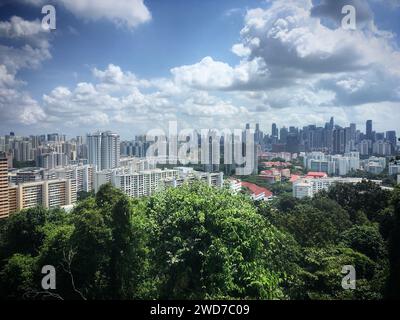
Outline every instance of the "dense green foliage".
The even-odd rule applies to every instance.
[[[166,190],[148,198],[131,199],[110,185],[104,185],[96,195],[85,195],[71,212],[33,208],[15,214],[6,220],[0,221],[0,297],[10,299],[378,299],[399,297],[400,263],[400,187],[391,192],[383,191],[372,184],[338,185],[312,199],[297,200],[284,193],[272,202],[253,203],[246,195],[233,195],[226,189],[215,189],[199,183]],[[42,269],[43,265],[53,265],[56,269],[57,288],[52,290],[41,289]],[[341,268],[346,265],[353,265],[357,272],[356,290],[343,290]]]
[[[378,174],[371,173],[363,170],[351,171],[345,176],[350,177],[354,177],[361,178],[369,180],[381,180],[383,185],[386,186],[392,187],[396,185],[397,183],[397,176],[395,175],[389,175],[388,172],[388,168],[386,168],[382,173]]]

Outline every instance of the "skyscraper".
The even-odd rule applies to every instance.
[[[288,129],[286,127],[282,127],[280,130],[280,143],[286,144],[287,143]]]
[[[88,152],[89,163],[95,165],[97,168],[97,170],[111,169],[119,167],[120,151],[120,137],[116,133],[108,132],[98,132],[94,134],[90,134],[87,136]]]
[[[295,153],[299,152],[299,138],[297,134],[295,133],[289,133],[287,137],[287,144],[286,151],[288,152]]]
[[[336,128],[333,132],[333,153],[336,154],[343,154],[345,151],[345,129],[341,128]]]
[[[263,137],[263,134],[261,130],[260,129],[259,123],[256,123],[255,136],[255,141],[258,145],[260,143]]]
[[[278,138],[278,129],[276,123],[273,123],[272,125],[272,129],[271,133],[272,137],[274,137]]]
[[[353,148],[355,144],[353,140],[352,139],[352,127],[347,127],[345,128],[344,129],[344,146],[345,150],[343,151],[348,152],[353,151],[354,148]]]
[[[397,142],[396,131],[387,131],[386,134],[386,140],[391,144],[392,148],[392,152],[394,152],[396,150]]]
[[[372,138],[372,120],[367,120],[366,125],[366,135],[367,139],[372,140],[373,136]]]
[[[350,139],[353,140],[355,143],[356,141],[356,134],[357,128],[355,123],[350,123],[350,136],[351,134]]]
[[[102,132],[101,153],[101,163],[102,169],[111,169],[119,167],[120,151],[120,137],[116,133],[106,132]]]
[[[334,117],[332,117],[331,116],[329,125],[331,130],[333,130],[334,126]]]

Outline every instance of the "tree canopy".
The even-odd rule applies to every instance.
[[[96,195],[89,194],[82,198],[70,213],[60,209],[49,210],[39,207],[21,211],[0,222],[0,297],[8,299],[378,299],[399,297],[400,243],[400,187],[391,192],[378,190],[374,184],[339,185],[311,199],[295,199],[284,193],[272,202],[254,202],[244,195],[232,195],[228,189],[217,189],[200,183],[169,188],[150,197],[131,199],[109,184],[102,186]],[[344,265],[353,265],[357,272],[356,290],[344,290],[340,284],[344,276],[341,272]],[[56,271],[57,290],[41,288],[42,269],[46,265],[53,265]]]

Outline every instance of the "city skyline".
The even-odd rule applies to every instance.
[[[37,1],[19,0],[14,3],[6,2],[1,5],[0,22],[0,113],[0,134],[4,135],[11,131],[24,135],[58,131],[71,135],[81,135],[98,130],[118,131],[123,139],[145,133],[148,129],[167,126],[169,120],[176,120],[182,127],[207,128],[240,128],[246,123],[259,123],[262,128],[269,128],[275,122],[281,127],[286,124],[301,127],[311,122],[321,127],[332,114],[338,123],[355,123],[359,128],[369,119],[373,119],[376,131],[400,130],[399,111],[400,56],[399,45],[400,23],[398,19],[399,5],[394,1],[283,1],[172,1],[168,2],[131,0],[116,8],[109,1],[101,1],[102,6],[94,6],[94,1]],[[56,7],[57,28],[49,32],[41,28],[41,6],[50,3]],[[341,26],[341,6],[345,3],[356,7],[357,23],[355,30],[344,30]]]
[[[11,133],[0,137],[0,218],[6,218],[18,211],[40,205],[49,208],[61,207],[69,210],[74,207],[80,193],[97,192],[105,185],[109,183],[130,197],[150,196],[167,188],[174,188],[200,181],[219,188],[224,187],[224,175],[230,188],[234,193],[243,186],[249,189],[251,200],[271,201],[275,193],[258,185],[266,183],[270,187],[283,181],[292,184],[293,197],[299,198],[312,197],[322,190],[328,190],[337,183],[354,184],[362,183],[366,176],[379,187],[393,189],[390,185],[400,182],[399,146],[395,130],[376,133],[373,120],[369,119],[361,130],[353,123],[345,127],[336,124],[333,116],[322,128],[311,124],[300,129],[294,126],[282,127],[272,124],[271,134],[265,134],[259,124],[247,124],[239,131],[202,130],[196,133],[159,132],[149,136],[137,136],[133,141],[122,141],[117,133],[109,131],[89,133],[86,137],[78,136],[68,140],[64,134],[53,133],[36,136],[20,137]],[[251,183],[252,179],[261,179],[257,184]],[[293,160],[297,165],[289,164]]]
[[[247,123],[243,128],[238,130],[223,129],[181,130],[176,123],[172,123],[167,131],[159,130],[136,136],[128,140],[122,139],[118,133],[109,131],[89,133],[85,136],[76,136],[69,138],[64,134],[55,133],[25,136],[19,136],[11,132],[7,135],[0,137],[0,151],[8,154],[9,161],[16,161],[26,165],[34,165],[38,167],[53,168],[65,166],[83,161],[94,165],[97,170],[107,170],[117,168],[121,157],[132,156],[140,158],[153,159],[157,158],[159,163],[204,164],[204,171],[219,171],[219,164],[228,165],[227,170],[233,170],[237,164],[245,164],[249,172],[257,170],[258,156],[265,152],[286,152],[293,154],[312,152],[317,152],[328,155],[346,155],[356,152],[358,157],[365,158],[372,155],[390,157],[398,155],[399,145],[396,130],[390,130],[382,132],[376,131],[372,120],[367,120],[364,128],[358,128],[353,122],[344,127],[335,123],[335,118],[331,117],[322,128],[312,124],[301,128],[290,126],[278,127],[274,122],[271,127],[271,133],[266,134],[258,123],[254,124]]]
[[[333,122],[334,125],[333,130],[335,127],[346,128],[347,126],[356,125],[356,130],[361,133],[365,133],[366,137],[370,138],[368,131],[368,124],[370,121],[372,133],[386,133],[394,131],[396,134],[400,131],[388,127],[382,130],[377,130],[374,120],[369,119],[359,125],[351,122],[347,123],[337,123],[333,115],[323,121],[321,124],[313,123],[308,123],[301,127],[294,126],[289,123],[279,124],[281,123],[271,123],[270,127],[260,125],[260,122],[248,123],[244,123],[238,128],[223,127],[219,128],[189,128],[179,127],[180,123],[177,123],[177,129],[180,130],[190,129],[196,131],[200,134],[201,130],[212,130],[216,129],[217,130],[230,129],[230,130],[247,128],[248,125],[251,130],[259,129],[266,135],[273,137],[275,136],[280,137],[280,130],[284,128],[288,130],[292,127],[301,130],[308,127],[313,126],[317,128],[324,128],[328,123]],[[85,137],[104,132],[105,133],[118,134],[121,141],[128,141],[133,140],[137,137],[144,136],[150,131],[154,129],[160,129],[158,128],[148,128],[147,131],[137,133],[130,136],[122,136],[118,130],[111,130],[106,128],[103,130],[96,130],[85,132],[82,134],[77,133],[67,134],[61,131],[43,131],[37,134],[33,133],[21,134],[13,130],[8,131],[4,133],[0,133],[0,136],[3,136],[12,134],[18,137],[40,136],[42,135],[49,136],[53,135],[64,136],[69,139],[73,139],[77,137]],[[162,129],[166,129],[164,133],[168,133],[168,124],[164,127],[159,127]],[[277,135],[274,134],[274,125],[277,131]]]

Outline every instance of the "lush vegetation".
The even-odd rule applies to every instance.
[[[166,190],[148,198],[130,199],[109,185],[104,185],[96,195],[85,195],[72,212],[34,208],[20,212],[0,222],[0,297],[10,299],[251,299],[378,299],[400,297],[400,187],[391,192],[379,190],[372,184],[364,183],[356,186],[341,185],[312,199],[298,200],[284,194],[271,203],[254,203],[243,195],[233,195],[226,189],[216,189],[200,184]],[[42,269],[43,265],[53,265],[56,269],[57,286],[55,290],[41,289]],[[356,290],[344,290],[341,285],[343,276],[341,272],[343,265],[353,265],[357,272]]]
[[[375,174],[362,170],[358,170],[349,172],[346,176],[348,177],[352,177],[361,178],[369,180],[382,180],[382,184],[385,186],[394,187],[397,183],[397,175],[389,175],[388,172],[388,168],[387,168],[380,174]]]

